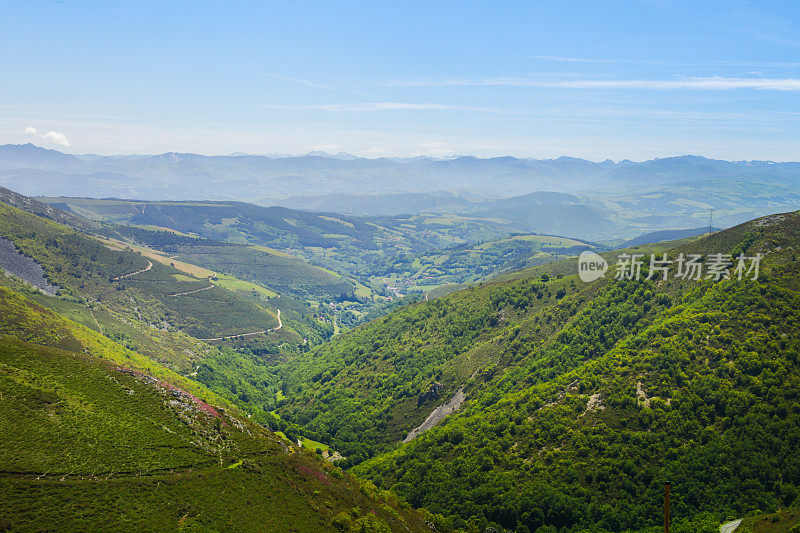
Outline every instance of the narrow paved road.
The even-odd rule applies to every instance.
[[[742,518],[737,520],[731,521],[725,523],[720,526],[720,533],[733,533],[738,527],[742,523]]]
[[[153,265],[153,263],[152,262],[148,260],[148,266],[144,269],[138,271],[123,275],[113,278],[113,281],[117,281],[125,278],[145,272],[151,269]]]

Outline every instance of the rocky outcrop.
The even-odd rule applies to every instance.
[[[465,395],[461,387],[456,393],[449,402],[434,409],[422,424],[410,431],[403,441],[405,443],[409,442],[424,432],[432,428],[449,415],[457,411],[461,406],[465,399]]]

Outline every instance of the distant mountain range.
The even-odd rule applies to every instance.
[[[143,199],[246,199],[260,203],[273,203],[280,199],[319,193],[364,194],[466,190],[492,197],[504,198],[543,190],[573,193],[583,191],[623,191],[669,185],[692,180],[743,179],[795,184],[800,183],[800,163],[748,162],[729,162],[694,156],[682,156],[646,161],[594,162],[570,157],[542,160],[507,157],[483,158],[461,156],[450,159],[413,158],[358,158],[343,154],[331,155],[315,153],[293,157],[273,157],[249,155],[213,156],[173,152],[156,155],[119,156],[75,156],[27,144],[0,146],[0,184],[29,195],[112,196]]]
[[[236,200],[265,205],[279,205],[295,209],[375,216],[418,215],[425,213],[453,214],[522,224],[526,231],[598,240],[630,237],[650,231],[704,226],[713,211],[716,225],[728,227],[771,212],[800,208],[800,162],[780,163],[765,161],[724,161],[695,156],[681,156],[645,161],[595,162],[569,157],[545,160],[500,157],[484,159],[470,156],[436,159],[423,157],[366,159],[344,154],[312,153],[300,156],[269,156],[247,155],[210,156],[171,152],[158,155],[76,156],[27,144],[0,146],[0,184],[26,195],[121,198],[145,200]]]

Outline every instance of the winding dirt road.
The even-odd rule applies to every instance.
[[[152,262],[148,260],[148,266],[145,268],[141,270],[127,274],[122,275],[111,279],[113,280],[111,281],[116,281],[135,275],[148,271],[153,267],[153,263]]]
[[[172,294],[168,296],[174,297],[187,295],[192,294],[211,289],[216,285],[212,284],[210,285],[202,288],[189,291]]]
[[[281,318],[281,310],[277,309],[277,315],[278,325],[273,328],[265,330],[228,336],[217,337],[213,338],[203,338],[197,340],[206,341],[214,341],[227,340],[244,337],[263,334],[275,331],[281,330],[283,326]],[[170,294],[169,297],[175,297],[188,295],[212,289],[216,286],[213,284],[209,285],[209,286],[189,291]],[[143,273],[150,270],[153,266],[152,262],[148,259],[148,266],[142,270],[122,275],[112,279],[116,281],[135,275]],[[100,325],[92,312],[92,316],[100,329]]]
[[[203,341],[214,341],[227,340],[244,337],[256,335],[264,334],[282,329],[283,325],[281,319],[281,311],[282,310],[278,309],[277,316],[278,322],[278,326],[267,330],[260,331],[227,336],[218,337],[214,338],[203,338],[197,339]]]

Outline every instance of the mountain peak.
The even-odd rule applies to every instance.
[[[72,167],[81,163],[80,159],[73,155],[63,153],[57,150],[44,148],[30,143],[16,145],[12,144],[0,145],[0,168],[6,169],[19,168],[35,168],[45,170],[61,170],[67,167]]]

